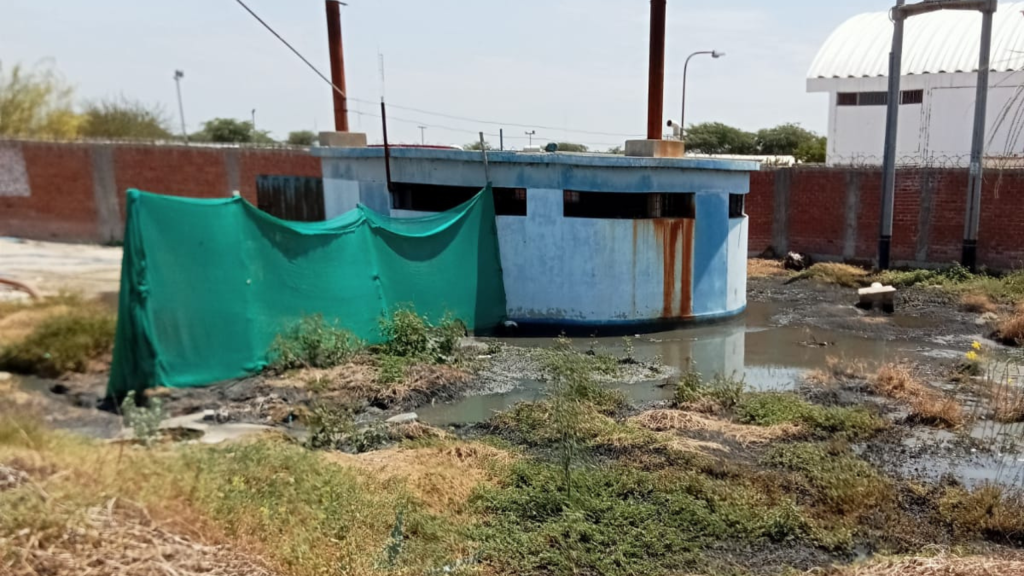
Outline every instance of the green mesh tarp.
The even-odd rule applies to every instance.
[[[472,329],[494,328],[505,316],[505,297],[494,214],[493,196],[488,188],[469,201],[447,212],[416,219],[385,218],[362,206],[331,221],[311,223],[285,222],[264,213],[241,198],[200,200],[129,191],[116,340],[108,392],[114,396],[151,387],[194,387],[240,377],[262,370],[273,338],[305,315],[320,314],[370,343],[380,341],[379,320],[399,306],[412,305],[417,312],[435,320],[449,312]]]

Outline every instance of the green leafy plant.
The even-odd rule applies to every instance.
[[[161,424],[166,416],[161,400],[157,398],[149,399],[148,406],[142,407],[137,404],[135,391],[130,391],[124,399],[120,407],[124,423],[133,430],[135,439],[149,445],[159,437]]]
[[[408,362],[407,358],[384,354],[377,357],[378,367],[378,371],[376,381],[380,384],[397,384],[404,381],[407,373]]]
[[[305,420],[309,432],[304,444],[308,449],[334,449],[342,445],[343,443],[354,430],[354,425],[352,413],[348,408],[323,402],[319,402],[313,405],[310,413]]]
[[[268,353],[269,369],[279,372],[301,368],[328,368],[344,364],[362,347],[361,342],[350,332],[339,327],[334,323],[328,323],[320,313],[303,317],[275,339]]]
[[[437,325],[432,324],[426,317],[418,314],[410,307],[396,309],[390,316],[382,318],[380,322],[381,335],[384,342],[381,348],[384,355],[442,364],[452,362],[457,355],[459,339],[466,333],[464,324],[447,313]]]

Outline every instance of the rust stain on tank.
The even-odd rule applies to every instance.
[[[660,245],[663,262],[663,304],[662,317],[667,318],[687,317],[692,315],[692,263],[693,241],[693,219],[658,219],[653,221],[656,242]],[[679,267],[679,281],[677,285],[677,267]]]

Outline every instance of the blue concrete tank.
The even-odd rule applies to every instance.
[[[746,305],[747,220],[743,199],[749,191],[749,173],[760,168],[756,162],[694,158],[641,158],[592,154],[491,152],[487,153],[490,177],[496,192],[497,224],[510,319],[522,324],[634,327],[727,317],[743,312]],[[387,190],[382,148],[317,148],[314,153],[322,158],[327,218],[337,216],[361,203],[385,214],[402,217],[446,209],[462,202],[486,183],[481,152],[442,149],[398,148],[391,149],[392,193]]]

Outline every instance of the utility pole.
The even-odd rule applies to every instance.
[[[529,137],[529,146],[532,147],[532,137],[536,134],[536,130],[531,130],[533,131],[528,131],[524,133]]]
[[[962,264],[973,272],[977,270],[977,244],[980,222],[983,176],[983,161],[990,65],[990,59],[993,23],[993,18],[997,5],[993,2],[990,6],[982,10],[983,19],[977,82],[977,91],[970,163],[967,208],[965,219],[965,231],[962,250]]]
[[[894,205],[896,156],[902,63],[902,58],[905,16],[901,10],[906,0],[897,0],[896,6],[891,12],[894,25],[894,30],[889,62],[889,75],[885,140],[884,145],[883,177],[880,230],[878,252],[878,267],[882,270],[890,269],[890,260]]]
[[[335,131],[340,132],[349,132],[347,103],[341,21],[340,20],[340,5],[348,5],[337,0],[326,0],[326,11],[330,57],[331,81],[334,86],[333,93],[335,124]]]
[[[254,139],[255,139],[256,131],[256,110],[255,108],[251,110],[251,118],[252,134]]]
[[[421,145],[425,145],[425,129],[428,127],[424,126],[421,125],[417,127],[421,130]]]
[[[181,70],[175,70],[174,79],[176,83],[177,95],[178,101],[182,135],[185,142],[188,143],[189,140],[186,128],[182,97],[180,83],[184,76],[184,72]]]

